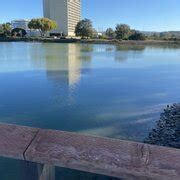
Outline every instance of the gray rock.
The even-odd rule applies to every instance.
[[[163,113],[161,113],[159,122],[158,120],[156,126],[149,134],[149,136],[144,142],[146,143],[159,145],[172,147],[176,148],[180,148],[180,104],[174,104],[171,106],[167,106]]]

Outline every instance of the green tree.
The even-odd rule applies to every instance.
[[[146,36],[142,33],[137,31],[135,31],[129,36],[129,40],[142,40],[142,41],[146,40]]]
[[[159,40],[160,37],[159,33],[153,33],[151,37],[153,40]]]
[[[3,32],[1,24],[0,26],[0,37],[4,37],[4,33]]]
[[[3,34],[2,24],[1,26],[0,24],[0,33]]]
[[[38,19],[33,19],[29,22],[28,27],[31,29],[39,30],[41,34],[41,36],[44,36],[47,32],[57,28],[57,23],[54,21],[47,18],[36,18]]]
[[[172,34],[169,32],[161,32],[160,34],[160,38],[166,40],[170,39],[171,37],[172,39]]]
[[[79,37],[85,38],[85,37],[87,38],[92,37],[94,31],[93,28],[91,20],[87,19],[83,19],[85,20],[82,20],[79,22],[78,23],[76,26],[75,31],[76,36],[81,36]]]
[[[23,28],[16,28],[11,31],[11,36],[18,37],[25,37],[27,33]]]
[[[105,33],[108,38],[114,38],[115,37],[115,33],[113,29],[112,28],[108,28]]]
[[[2,34],[3,32],[4,36],[6,36],[6,37],[11,35],[11,24],[9,23],[5,23],[1,25],[1,30],[0,30]]]
[[[116,38],[119,39],[123,40],[128,39],[129,35],[130,37],[131,31],[131,30],[129,26],[125,24],[118,24],[116,27],[115,34],[116,32]]]
[[[98,37],[98,33],[96,29],[93,28],[92,30],[92,34],[91,37],[93,38],[97,38]]]

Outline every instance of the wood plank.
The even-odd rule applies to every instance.
[[[174,149],[157,146],[154,146],[141,143],[126,141],[97,137],[87,136],[74,133],[70,133],[66,132],[49,130],[40,130],[25,154],[26,160],[40,163],[47,164],[79,170],[111,176],[118,177],[125,177],[131,179],[141,178],[164,179],[179,179],[180,175],[180,149]]]
[[[29,145],[35,136],[38,130],[37,128],[26,127],[13,125],[3,124],[1,124],[0,127],[0,155],[1,157],[5,157],[17,159],[24,160],[24,158],[23,154],[26,150]]]
[[[180,175],[180,149],[175,149],[149,145],[141,143],[105,138],[82,135],[75,133],[71,133],[59,131],[47,130],[42,130],[35,128],[20,126],[2,124],[4,125],[0,125],[0,156],[24,160],[25,159],[29,161],[39,163],[52,165],[89,172],[116,177],[125,177],[129,179],[144,179],[148,178],[155,179],[179,179]]]

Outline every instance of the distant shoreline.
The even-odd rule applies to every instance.
[[[0,38],[0,42],[34,42],[51,43],[83,43],[100,44],[104,44],[121,45],[180,45],[180,39],[179,41],[165,40],[147,40],[143,41],[129,40],[122,40],[124,41],[118,40],[113,40],[95,39],[78,39],[72,38],[62,39],[44,38]]]
[[[163,40],[165,41],[159,40],[148,40],[142,41],[138,40],[140,41],[136,40],[121,40],[123,41],[117,40],[109,40],[93,39],[89,39],[85,40],[81,40],[78,42],[82,43],[86,43],[99,44],[105,44],[120,45],[167,45],[171,44],[174,45],[179,44],[180,46],[180,41],[167,41]]]

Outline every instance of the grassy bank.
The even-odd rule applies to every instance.
[[[35,42],[52,43],[84,43],[101,44],[110,44],[127,45],[163,45],[176,44],[180,44],[180,40],[176,41],[170,40],[147,40],[143,41],[131,40],[115,40],[97,39],[81,39],[69,38],[63,39],[45,38],[35,38],[37,37],[29,38],[15,38],[7,37],[9,38],[1,37],[0,38],[0,42]]]
[[[110,40],[94,39],[88,39],[84,40],[78,40],[82,43],[86,43],[101,44],[111,44],[126,45],[159,45],[163,44],[161,45],[168,44],[180,44],[180,41],[174,41],[158,40],[147,40],[143,41],[131,40]]]
[[[62,39],[46,38],[42,38],[38,37],[37,39],[37,37],[27,38],[14,38],[10,37],[4,38],[5,37],[1,38],[0,36],[0,42],[42,42],[47,43],[45,42],[50,43],[71,43],[78,42],[78,40],[76,39],[70,38],[66,39]]]

